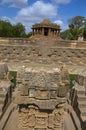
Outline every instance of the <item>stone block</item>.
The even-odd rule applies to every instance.
[[[46,129],[48,124],[47,123],[47,116],[46,115],[41,113],[41,115],[39,114],[40,115],[36,115],[36,123],[35,128],[37,128],[40,129],[38,128],[42,129]]]
[[[35,98],[40,99],[50,99],[50,96],[49,91],[43,90],[36,90],[36,94]]]
[[[24,84],[21,89],[21,95],[23,96],[27,96],[28,94],[28,86],[24,86]]]
[[[53,99],[57,98],[57,91],[55,90],[51,90],[50,93],[50,98]]]
[[[35,115],[30,113],[29,115],[28,113],[28,126],[30,127],[34,127],[35,126],[36,118],[35,120]]]
[[[29,88],[29,96],[30,98],[35,97],[35,89],[33,88]]]
[[[54,115],[53,114],[49,114],[48,121],[48,127],[50,128],[54,128]]]

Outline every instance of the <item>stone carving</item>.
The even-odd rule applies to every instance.
[[[64,115],[64,111],[63,106],[65,104],[62,104],[62,107],[60,104],[56,110],[54,110],[54,122],[55,128],[59,128],[62,129],[63,125],[63,121],[64,117],[63,119]]]
[[[55,90],[51,90],[50,93],[50,98],[52,99],[56,99],[57,97],[57,91]]]
[[[50,97],[49,96],[49,92],[46,90],[36,90],[36,98],[41,99],[49,99]]]
[[[54,114],[49,114],[48,121],[48,127],[53,129],[54,127]]]
[[[28,114],[28,126],[30,127],[34,127],[35,125],[35,114],[29,113]]]
[[[19,111],[19,122],[18,127],[22,129],[23,128],[28,128],[28,109],[23,108],[22,108],[20,113]]]
[[[65,97],[69,89],[70,81],[69,74],[68,70],[65,65],[63,67],[62,65],[61,72],[61,79],[59,83],[59,86],[57,94],[59,97]]]
[[[21,95],[23,96],[27,96],[28,94],[28,84],[25,82],[23,82],[21,88]]]
[[[61,81],[66,84],[69,84],[70,82],[69,73],[67,68],[64,64],[61,68]]]
[[[32,105],[28,106],[28,108],[23,107],[22,109],[21,107],[21,112],[19,112],[19,123],[18,128],[22,129],[26,129],[24,128],[28,129],[30,128],[30,129],[32,128],[37,130],[41,129],[39,130],[48,130],[46,129],[53,130],[53,129],[58,130],[56,129],[62,130],[63,124],[64,126],[63,121],[64,114],[63,105],[65,104],[60,104],[62,105],[58,105],[58,107],[51,112],[49,113],[38,110],[38,108],[37,108]]]

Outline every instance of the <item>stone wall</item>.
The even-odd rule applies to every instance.
[[[65,63],[71,65],[69,64],[76,65],[81,65],[86,63],[86,56],[85,58],[86,52],[86,42],[67,41],[59,40],[58,41],[49,39],[40,39],[34,38],[36,39],[20,38],[10,38],[3,39],[5,38],[0,38],[0,60],[3,62],[18,62],[18,61],[26,63],[31,63],[31,62],[47,64],[56,63],[60,64]]]
[[[8,45],[1,44],[0,47],[0,60],[3,62],[14,62],[12,63],[20,61],[26,63],[31,63],[31,62],[47,64],[54,63],[58,64],[65,63],[71,65],[69,64],[77,65],[77,64],[79,65],[86,64],[86,48],[82,49],[83,48],[74,48],[66,47],[50,46],[43,46],[33,45],[35,46],[31,45],[16,45],[6,44]]]

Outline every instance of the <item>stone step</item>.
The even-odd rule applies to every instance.
[[[81,126],[80,121],[75,111],[72,110],[70,113],[71,118],[75,127],[76,130],[82,130]],[[70,127],[70,129],[71,129],[71,128]]]
[[[86,114],[86,108],[79,108],[79,109],[81,116],[84,116],[85,118]]]
[[[86,101],[81,100],[80,102],[80,100],[76,102],[78,102],[78,107],[81,108],[86,108]]]
[[[6,93],[7,92],[1,91],[0,92],[0,97],[5,97]]]
[[[2,113],[0,110],[0,115],[1,117]]]
[[[85,115],[81,115],[81,118],[83,122],[86,122],[86,116]]]
[[[81,94],[85,95],[86,91],[85,93],[85,90],[81,89],[83,90],[77,90],[77,94]]]
[[[0,100],[0,104],[3,104],[5,99],[6,98],[1,97]]]
[[[78,99],[76,100],[81,101],[86,101],[86,96],[81,94],[79,94],[77,95]]]
[[[0,112],[2,112],[3,104],[0,104]]]

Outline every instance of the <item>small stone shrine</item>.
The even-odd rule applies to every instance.
[[[68,71],[63,72],[63,70],[57,68],[53,68],[53,70],[48,70],[44,68],[33,69],[33,68],[29,69],[25,68],[25,70],[21,69],[21,70],[23,70],[18,72],[17,81],[18,89],[19,87],[20,96],[15,98],[15,102],[18,104],[19,110],[19,119],[18,130],[57,130],[62,130],[64,126],[64,105],[66,101],[66,94],[67,94],[70,82],[69,82],[68,78],[65,77],[65,73],[69,76]],[[61,78],[61,76],[64,72],[64,84]],[[62,86],[61,84],[62,82]]]
[[[60,29],[61,30],[59,25],[55,24],[56,23],[51,23],[49,19],[44,19],[43,22],[36,24],[32,26],[33,36],[36,36],[37,38],[37,34],[39,36],[44,36],[55,37],[53,38],[58,37],[59,37],[60,33]]]

